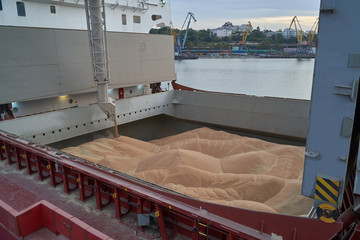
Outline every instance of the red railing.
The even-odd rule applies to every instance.
[[[178,233],[193,239],[271,239],[273,235],[278,235],[285,239],[332,239],[342,228],[342,223],[338,222],[331,224],[327,224],[315,219],[259,212],[202,202],[176,193],[129,176],[61,152],[55,149],[30,142],[13,135],[0,131],[0,160],[16,165],[18,169],[26,168],[28,174],[37,174],[40,181],[50,177],[53,188],[62,183],[66,194],[77,189],[79,193],[79,199],[82,201],[95,195],[96,201],[96,207],[100,209],[109,204],[115,204],[116,217],[119,219],[130,211],[139,214],[154,213],[157,218],[160,233],[163,239],[170,239],[174,234]]]

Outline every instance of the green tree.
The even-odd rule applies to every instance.
[[[158,29],[156,29],[152,28],[149,33],[152,34],[158,34]]]
[[[283,48],[281,44],[279,43],[275,43],[273,46],[274,49],[280,51],[278,50],[283,50]]]
[[[211,34],[209,29],[206,30],[202,29],[204,30],[199,30],[198,33],[198,38],[200,42],[205,42],[209,43],[212,42]]]
[[[271,49],[271,44],[269,40],[266,40],[261,42],[257,45],[257,49],[262,50],[267,50]]]
[[[285,43],[297,43],[298,42],[297,37],[291,37],[285,41],[287,42]]]
[[[242,35],[240,33],[236,33],[232,35],[232,41],[235,42],[240,42],[238,41],[242,40]]]
[[[254,30],[248,35],[247,40],[247,41],[256,42],[260,42],[265,40],[266,38],[266,37],[265,33],[262,32],[258,30]]]
[[[194,42],[187,42],[185,47],[188,49],[193,49],[195,46]]]

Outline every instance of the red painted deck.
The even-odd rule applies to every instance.
[[[69,239],[60,234],[56,235],[46,228],[43,228],[35,232],[24,238],[24,240],[66,240]]]
[[[102,211],[96,209],[96,204],[95,199],[89,199],[83,203],[79,201],[79,195],[77,191],[73,192],[68,195],[64,193],[62,185],[55,188],[50,187],[50,179],[47,179],[42,182],[38,180],[37,175],[28,176],[25,170],[19,171],[13,165],[9,166],[5,161],[0,161],[0,199],[19,212],[43,200],[45,200],[82,221],[114,239],[152,239],[159,234],[149,228],[147,233],[139,231],[136,227],[136,214],[129,214],[123,217],[120,221],[115,218],[115,213],[113,205],[109,205]],[[41,230],[24,239],[68,239],[62,236],[55,235],[45,229]]]

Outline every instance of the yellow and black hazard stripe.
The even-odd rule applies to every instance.
[[[321,177],[317,177],[316,185],[315,190],[315,199],[317,199],[332,203],[336,205],[338,201],[339,197],[340,185],[340,181],[333,180]]]

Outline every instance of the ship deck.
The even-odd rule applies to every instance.
[[[109,205],[100,211],[96,209],[96,204],[95,195],[84,202],[79,202],[79,195],[77,191],[65,195],[63,185],[59,184],[56,188],[50,187],[50,179],[45,179],[42,181],[37,180],[37,175],[28,175],[25,169],[18,171],[14,165],[9,165],[4,161],[0,161],[0,199],[7,204],[19,212],[43,200],[45,200],[87,224],[98,230],[102,233],[114,239],[155,239],[160,238],[160,233],[150,228],[142,230],[136,229],[136,214],[130,213],[124,216],[119,220],[115,218],[114,205]],[[55,235],[50,231],[44,228],[26,237],[25,239],[68,239],[60,235]]]

